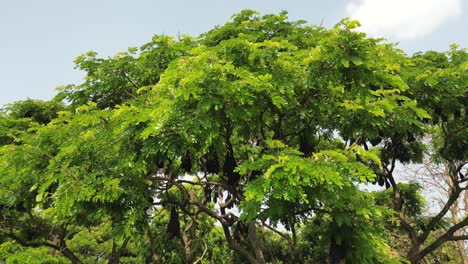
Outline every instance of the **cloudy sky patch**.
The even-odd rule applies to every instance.
[[[460,16],[462,13],[462,0],[351,0],[346,7],[346,11],[351,18],[359,20],[362,25],[362,30],[375,37],[380,37],[395,38],[398,40],[410,40],[423,37],[434,31],[446,21],[451,18]]]

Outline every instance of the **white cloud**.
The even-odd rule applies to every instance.
[[[359,20],[362,25],[361,30],[372,36],[377,37],[395,38],[399,40],[406,40],[419,38],[429,34],[451,17],[456,17],[462,15],[462,0],[352,0],[347,4],[346,9],[350,18]]]

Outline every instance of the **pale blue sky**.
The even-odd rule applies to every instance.
[[[60,85],[81,83],[82,73],[74,69],[73,59],[91,49],[106,57],[132,46],[139,46],[149,41],[154,34],[174,35],[178,33],[185,33],[196,35],[226,22],[232,14],[246,8],[257,10],[263,13],[276,13],[286,9],[292,19],[303,19],[312,24],[319,24],[324,18],[324,26],[331,27],[342,18],[348,16],[362,19],[365,30],[371,33],[388,37],[393,42],[400,42],[399,47],[410,54],[419,50],[447,50],[451,43],[457,43],[464,47],[468,47],[468,18],[466,14],[468,7],[468,1],[464,0],[311,0],[176,0],[169,1],[149,0],[41,0],[0,0],[0,105],[27,98],[50,99],[55,93],[54,88]],[[379,6],[386,6],[384,10],[378,10]],[[427,8],[428,3],[435,8]],[[385,5],[392,2],[392,6]]]

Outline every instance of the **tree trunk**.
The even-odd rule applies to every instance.
[[[266,262],[265,261],[257,236],[256,231],[256,225],[254,221],[253,221],[249,224],[248,231],[248,237],[251,244],[254,250],[256,257],[257,261],[262,264]]]
[[[463,264],[468,264],[468,258],[467,253],[464,246],[464,241],[457,241],[458,250],[461,258],[463,262]]]
[[[252,264],[264,264],[262,263],[261,263],[254,257],[245,249],[233,240],[228,226],[222,224],[221,222],[225,237],[228,243],[229,248],[235,251],[244,257]]]
[[[116,246],[117,248],[115,241],[113,243],[111,254],[109,255],[108,264],[119,264],[119,260],[118,253]]]
[[[295,225],[294,221],[291,225],[291,230],[293,239],[291,240],[293,241],[288,241],[289,246],[291,250],[292,258],[293,262],[298,263],[303,263],[303,261],[301,257],[297,252],[296,248],[297,242],[297,234],[295,226]]]
[[[334,238],[331,238],[330,244],[330,248],[329,253],[330,264],[340,264],[345,263],[346,249],[346,248],[343,244],[339,245],[337,243]]]
[[[193,263],[192,259],[191,244],[191,240],[188,235],[188,234],[190,231],[195,222],[195,220],[191,220],[186,226],[184,229],[184,231],[182,233],[182,240],[184,244],[185,262],[185,263],[189,264]]]
[[[149,229],[148,231],[147,229],[146,234],[150,247],[152,263],[159,264],[160,262],[160,258],[156,252],[154,243],[154,239],[152,235],[151,236]]]
[[[419,264],[421,260],[420,255],[420,245],[412,245],[412,246],[408,252],[407,257],[411,264]]]
[[[57,246],[58,248],[60,240],[59,235],[55,234],[52,234],[52,241],[53,245]],[[49,252],[49,255],[54,257],[56,252],[56,248],[51,248]]]
[[[111,264],[119,264],[120,262],[120,257],[126,248],[129,241],[129,239],[127,238],[125,238],[123,243],[122,243],[121,247],[117,249],[117,245],[114,240],[111,254],[109,257],[108,263]]]
[[[71,260],[73,264],[82,264],[81,260],[66,246],[65,241],[61,239],[60,244],[60,252],[66,257],[70,260]]]
[[[468,257],[466,253],[464,242],[465,241],[456,241],[457,246],[457,250],[462,260],[463,264],[468,264]],[[451,209],[452,220],[454,224],[456,224],[460,222],[459,217],[459,205],[457,202],[452,205],[450,211]],[[454,232],[454,236],[458,236],[462,235],[461,229]],[[464,197],[467,201],[468,199],[468,192],[467,192]]]

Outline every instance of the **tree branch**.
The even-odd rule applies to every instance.
[[[458,230],[466,226],[468,226],[468,218],[467,216],[464,220],[454,225],[447,230],[447,232],[438,238],[433,242],[422,250],[421,250],[417,256],[419,260],[420,259],[424,258],[426,255],[430,253],[436,249],[445,242],[454,240],[453,241],[468,237],[468,236],[462,235],[464,236],[453,236],[454,233]],[[414,256],[409,256],[410,259],[416,257]]]
[[[265,263],[265,259],[264,258],[263,253],[259,244],[256,232],[256,225],[255,221],[251,221],[248,227],[248,238],[253,248],[257,259],[259,263],[263,264]]]
[[[452,236],[447,240],[454,241],[459,241],[468,240],[468,235],[460,235],[458,236]]]

